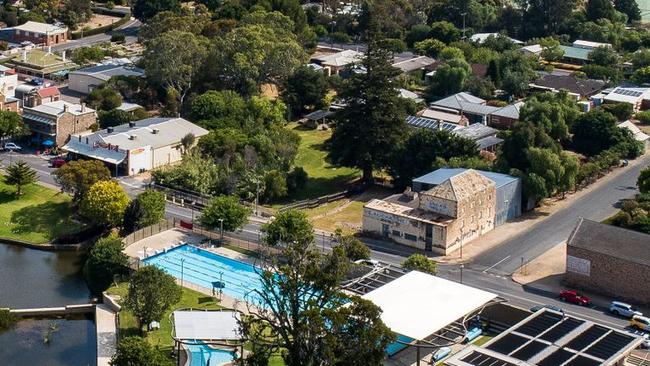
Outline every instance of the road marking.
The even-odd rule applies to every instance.
[[[511,255],[509,255],[507,256],[498,262],[489,267],[482,271],[484,273],[486,273],[493,268],[505,261],[511,257]]]

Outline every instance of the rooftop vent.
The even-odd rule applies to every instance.
[[[136,127],[136,123],[134,121],[130,121],[132,122],[129,122],[129,127],[132,127],[130,128]]]
[[[108,127],[107,130],[108,133],[112,133],[114,132],[114,128],[112,127]]]
[[[135,135],[130,135],[129,138],[129,140],[136,140],[137,136]]]
[[[153,129],[152,130],[152,134],[157,134],[161,131],[160,130],[155,128]]]

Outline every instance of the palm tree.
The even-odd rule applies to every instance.
[[[7,184],[16,186],[16,193],[18,196],[22,195],[22,187],[29,184],[34,183],[37,179],[37,173],[31,168],[23,161],[18,161],[8,166],[6,170],[5,183]]]

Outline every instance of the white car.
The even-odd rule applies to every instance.
[[[617,301],[612,301],[609,308],[610,312],[615,315],[625,316],[623,317],[631,318],[636,315],[637,316],[642,316],[643,314],[635,309],[632,305],[625,303]]]
[[[20,151],[22,148],[16,144],[11,142],[4,144],[4,150],[13,151]]]

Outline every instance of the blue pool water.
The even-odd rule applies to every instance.
[[[213,282],[222,281],[225,286],[223,290],[224,294],[240,300],[250,300],[248,295],[251,291],[260,289],[261,285],[258,270],[252,265],[216,254],[190,245],[183,245],[147,258],[142,261],[148,265],[155,265],[176,278],[181,278],[181,261],[182,259],[183,280],[209,289],[213,288]]]
[[[234,356],[233,352],[225,350],[212,348],[203,343],[197,343],[199,344],[187,345],[186,346],[190,353],[190,361],[189,366],[205,366],[209,364],[211,366],[217,366],[234,360]]]

